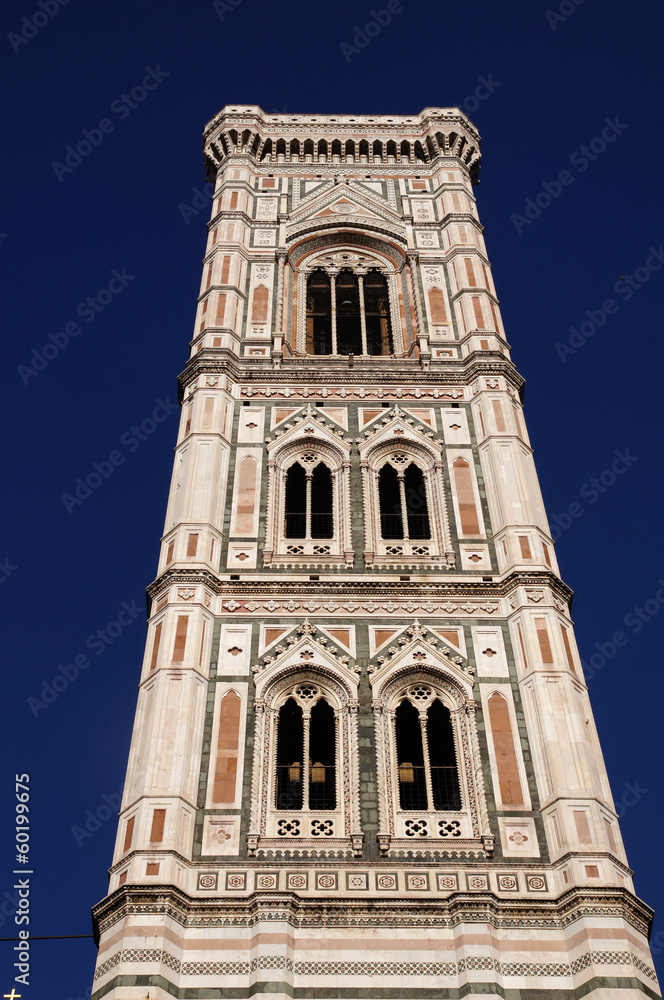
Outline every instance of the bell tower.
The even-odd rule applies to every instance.
[[[481,143],[473,124],[456,108],[428,108],[416,116],[267,115],[257,106],[226,106],[204,129],[205,165],[214,194],[189,360],[180,378],[182,411],[157,576],[148,589],[148,636],[108,894],[92,911],[100,949],[91,1000],[244,997],[444,1000],[490,994],[518,1000],[602,1000],[660,996],[648,945],[652,911],[635,896],[574,638],[569,591],[559,574],[522,411],[523,380],[512,362],[474,197]]]

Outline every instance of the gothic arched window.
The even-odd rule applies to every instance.
[[[305,470],[300,462],[296,462],[287,470],[285,485],[285,517],[284,534],[286,538],[294,538],[306,540],[330,538],[334,537],[333,496],[332,476],[328,467],[320,461],[313,470]]]
[[[419,686],[412,689],[397,707],[395,714],[395,731],[397,754],[397,768],[400,809],[408,811],[458,811],[462,809],[459,777],[451,718],[449,711],[438,698],[431,699],[432,692],[427,687]],[[420,708],[428,699],[429,703],[425,710]]]
[[[408,529],[408,537],[412,539],[427,539],[431,537],[428,513],[426,492],[423,475],[419,467],[412,462],[405,470],[404,479],[404,489],[405,493]]]
[[[306,299],[306,308],[298,320],[298,341],[308,354],[326,355],[387,356],[394,351],[393,325],[399,326],[398,317],[391,315],[390,290],[395,291],[394,278],[387,274],[369,258],[358,254],[337,252],[320,258],[318,268],[301,272],[302,282],[299,293]]]
[[[457,811],[461,809],[461,801],[458,770],[450,712],[439,699],[434,699],[427,711],[427,739],[433,798],[433,806],[434,810]]]
[[[383,539],[408,539],[417,540],[431,538],[426,491],[423,474],[416,464],[410,463],[401,475],[388,461],[380,470],[378,483],[380,511],[381,535]],[[406,517],[407,532],[404,532],[404,513]]]
[[[408,699],[404,699],[396,710],[395,719],[400,806],[403,810],[427,810],[427,795],[421,730],[418,711]]]
[[[279,810],[302,809],[303,795],[302,771],[303,755],[303,714],[302,709],[293,698],[289,698],[279,711],[277,729],[277,760],[276,805]]]
[[[397,470],[387,462],[380,470],[378,483],[379,491],[381,534],[383,539],[400,539],[404,538],[400,488]]]
[[[313,539],[333,537],[333,490],[331,473],[327,466],[321,462],[313,470],[311,482],[311,535]]]
[[[308,811],[331,810],[336,809],[336,723],[334,710],[312,684],[301,684],[279,710],[277,726],[276,781],[276,808],[281,811]],[[310,708],[309,704],[314,698],[318,698]],[[304,711],[301,702],[306,706]]]

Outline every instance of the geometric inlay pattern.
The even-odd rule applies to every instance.
[[[114,955],[96,969],[95,979],[99,979],[120,963],[160,963],[182,975],[246,976],[260,969],[286,970],[301,976],[396,976],[455,976],[470,971],[490,971],[505,976],[540,976],[569,977],[593,965],[633,965],[655,983],[656,977],[654,971],[635,955],[625,951],[593,951],[581,956],[570,965],[566,963],[501,962],[491,956],[476,956],[448,962],[399,961],[295,961],[278,955],[255,958],[250,961],[208,962],[182,962],[167,952],[156,949],[127,949]]]

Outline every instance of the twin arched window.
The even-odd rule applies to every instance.
[[[409,464],[404,471],[399,471],[388,462],[380,469],[378,483],[381,535],[384,540],[399,539],[429,539],[431,535],[424,478],[419,467],[413,463]]]
[[[417,702],[426,702],[432,693],[425,687],[415,687],[399,704],[395,713],[395,733],[396,739],[399,800],[401,809],[409,811],[461,811],[461,799],[458,770],[450,712],[437,697],[432,700],[425,711],[416,707]]]
[[[333,513],[333,488],[331,472],[324,462],[320,462],[311,470],[306,470],[298,460],[287,470],[285,486],[285,514],[284,537],[304,540],[332,538],[334,534]]]
[[[313,684],[303,683],[284,703],[279,710],[277,724],[276,781],[275,805],[278,810],[313,811],[337,809],[336,741],[336,720],[334,710]],[[394,714],[400,808],[405,811],[460,811],[462,807],[457,759],[450,712],[428,687],[417,685],[403,697]]]
[[[294,697],[290,697],[279,710],[277,728],[276,804],[277,810],[332,810],[336,808],[336,723],[334,710],[323,697],[319,698],[307,713]],[[318,693],[313,686],[304,684],[299,687],[297,693],[305,702],[313,700]]]
[[[317,269],[309,276],[307,284],[306,349],[308,354],[327,355],[389,355],[392,350],[392,336],[390,320],[388,287],[385,278],[378,270],[371,270],[362,275],[345,269],[336,274]]]

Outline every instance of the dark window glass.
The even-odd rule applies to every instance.
[[[404,482],[406,500],[409,538],[414,540],[421,539],[427,539],[431,538],[424,479],[421,471],[416,465],[411,463],[405,471]]]
[[[308,354],[324,355],[330,354],[332,349],[331,330],[331,290],[329,276],[320,269],[313,272],[309,277],[307,285],[307,313],[306,336],[306,349]]]
[[[429,707],[427,714],[427,735],[433,794],[433,807],[437,810],[461,810],[461,801],[458,772],[450,711],[436,698]]]
[[[277,782],[276,805],[279,810],[302,810],[303,794],[303,719],[301,707],[291,698],[280,708],[277,729]]]
[[[321,462],[315,467],[312,478],[311,501],[311,537],[314,539],[329,538],[333,537],[333,499],[331,474],[327,466]]]
[[[364,283],[365,313],[367,337],[367,350],[369,355],[389,355],[391,351],[391,334],[388,291],[386,279],[380,272],[373,270],[367,274]]]
[[[396,470],[388,463],[383,466],[379,474],[379,495],[381,530],[381,535],[384,540],[397,539],[403,539],[404,536],[399,484]]]
[[[418,711],[409,700],[403,700],[397,709],[395,716],[400,804],[403,810],[427,810],[427,795],[421,730]]]
[[[320,699],[311,710],[310,733],[309,810],[335,809],[336,805],[335,754],[335,721],[333,709],[324,699]]]
[[[285,538],[306,538],[306,476],[304,468],[297,461],[289,469],[286,475],[285,494]]]
[[[338,275],[336,282],[336,311],[337,347],[339,354],[344,355],[353,354],[362,355],[362,344],[358,279],[352,272],[345,270]]]

